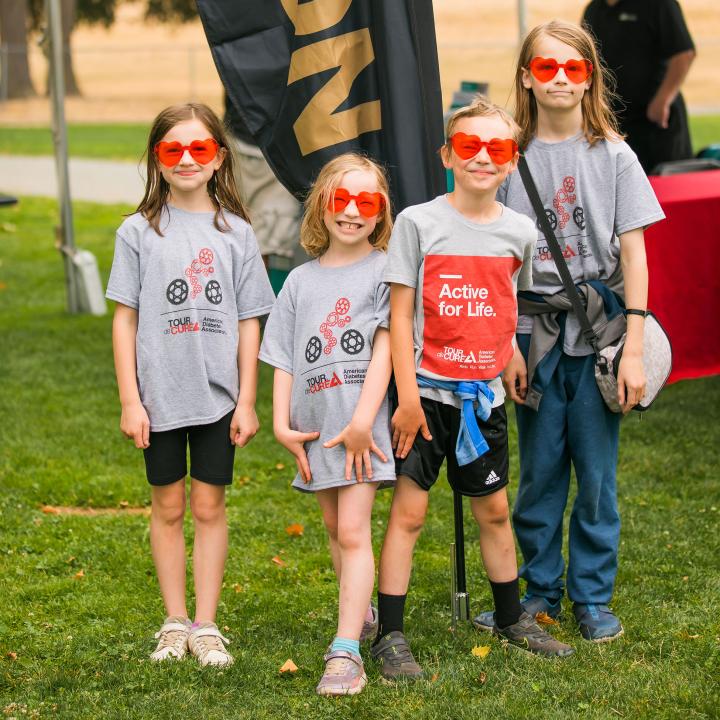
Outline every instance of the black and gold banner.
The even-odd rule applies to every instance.
[[[385,163],[389,171],[395,210],[430,199],[445,190],[445,176],[437,152],[443,141],[443,121],[432,0],[196,0],[219,74],[232,104],[284,186],[301,199],[319,170],[330,158],[348,151],[359,150]]]

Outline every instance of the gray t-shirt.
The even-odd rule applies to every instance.
[[[341,444],[327,450],[322,444],[336,436],[351,420],[360,396],[368,365],[371,359],[374,336],[379,327],[388,328],[389,289],[381,280],[387,256],[374,250],[366,258],[344,267],[322,267],[316,259],[291,271],[266,324],[260,355],[262,360],[291,374],[293,378],[290,413],[290,428],[304,432],[320,431],[320,439],[304,444],[313,478],[309,486],[297,475],[292,486],[300,490],[314,491],[353,484],[345,480],[345,447]],[[390,432],[388,402],[385,398],[373,424],[373,439],[388,459],[384,464],[377,455],[372,455],[373,481],[393,482],[395,478]]]
[[[532,222],[528,218],[505,207],[497,220],[484,224],[474,223],[455,209],[444,194],[427,203],[410,207],[398,215],[391,238],[384,281],[415,288],[414,348],[417,373],[425,377],[444,380],[485,380],[495,393],[494,406],[502,405],[505,395],[499,376],[512,356],[517,319],[516,289],[527,289],[532,281],[530,260],[536,235]],[[433,388],[420,388],[420,395],[459,407],[461,402],[452,392]]]
[[[533,138],[525,153],[530,170],[572,276],[576,283],[586,280],[607,280],[617,268],[620,256],[619,235],[628,231],[647,226],[665,217],[635,154],[625,142],[600,141],[591,147],[582,134],[561,142],[548,144]],[[536,245],[533,256],[533,291],[542,294],[554,294],[564,288],[543,233],[536,227]],[[507,178],[499,190],[498,199],[509,207],[536,220],[535,215],[519,174],[515,172]],[[587,355],[592,350],[581,337],[579,323],[571,314],[566,322],[564,350],[569,355]],[[518,333],[532,332],[532,318],[523,315],[518,322]]]
[[[160,226],[163,236],[159,236],[140,213],[129,216],[117,231],[113,264],[106,294],[107,298],[138,310],[138,326],[136,344],[137,379],[142,403],[148,413],[152,431],[164,431],[181,427],[214,423],[234,408],[239,394],[238,352],[238,321],[268,314],[272,306],[274,297],[250,224],[228,212],[224,214],[232,230],[220,233],[213,225],[214,212],[192,213],[168,206],[163,213]]]

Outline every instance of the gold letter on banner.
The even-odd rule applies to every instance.
[[[298,36],[311,34],[334,26],[343,18],[351,4],[352,0],[315,0],[299,5],[299,0],[280,0],[287,15],[295,27],[295,32]]]
[[[321,149],[356,138],[361,134],[382,129],[380,100],[370,101],[341,112],[333,112],[348,98],[351,86],[361,71],[375,59],[369,30],[366,28],[308,45],[295,51],[292,55],[288,78],[288,85],[309,76],[334,68],[339,68],[338,72],[321,88],[302,111],[294,125],[294,131],[303,156]]]

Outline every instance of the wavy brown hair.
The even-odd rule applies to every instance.
[[[207,191],[215,210],[213,224],[221,233],[231,229],[224,215],[224,210],[233,213],[250,223],[248,214],[238,192],[234,178],[233,155],[229,146],[227,134],[223,124],[218,117],[207,105],[199,103],[186,103],[168,107],[159,113],[152,124],[145,153],[146,157],[147,178],[145,193],[135,212],[141,213],[155,231],[162,236],[159,226],[162,212],[167,203],[170,187],[162,176],[154,148],[171,129],[182,122],[196,118],[205,125],[210,134],[224,151],[224,159],[207,184]]]
[[[581,103],[584,135],[590,145],[604,139],[617,142],[623,138],[618,128],[617,121],[609,104],[614,95],[614,79],[600,59],[592,36],[583,28],[575,24],[554,20],[536,27],[527,34],[520,51],[515,78],[515,119],[521,129],[519,144],[521,151],[525,149],[537,131],[537,103],[532,90],[523,86],[523,69],[527,70],[532,59],[535,55],[535,45],[542,36],[552,37],[574,48],[582,58],[590,61],[593,66],[590,87],[584,94]]]
[[[354,153],[347,153],[331,159],[320,171],[305,201],[305,209],[300,232],[302,246],[311,257],[315,258],[324,254],[328,249],[330,242],[329,232],[324,222],[324,213],[335,191],[339,187],[344,174],[353,170],[373,172],[376,177],[378,189],[385,201],[385,206],[379,213],[376,226],[368,239],[372,246],[384,252],[387,248],[393,224],[391,213],[388,183],[384,169],[376,162],[365,156]]]

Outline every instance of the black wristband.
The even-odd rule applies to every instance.
[[[648,312],[647,310],[631,309],[626,309],[625,311],[626,315],[636,315],[640,316],[644,318],[647,316]]]

